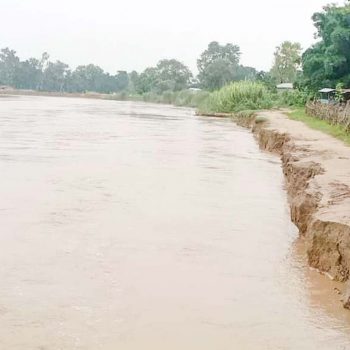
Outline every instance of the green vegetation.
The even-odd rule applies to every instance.
[[[273,104],[270,93],[264,85],[258,82],[244,81],[239,82],[235,82],[228,85],[219,90],[212,93],[205,102],[205,104],[200,107],[208,112],[221,112],[225,113],[236,112],[244,110],[253,110],[271,108]]]
[[[167,104],[171,104],[179,107],[183,106],[196,108],[203,104],[207,99],[210,93],[206,91],[195,91],[187,89],[188,90],[174,91],[165,91],[162,93],[147,92],[142,94],[127,94],[126,92],[116,93],[108,96],[109,99],[117,100],[121,101],[126,100],[148,102],[152,103]]]
[[[239,46],[231,44],[221,45],[218,42],[214,41],[209,44],[207,49],[203,52],[197,62],[197,66],[199,73],[198,78],[200,87],[212,91],[218,89],[231,82],[249,79],[250,80],[254,80],[257,73],[255,69],[251,67],[246,67],[239,64],[241,54]]]
[[[308,116],[306,113],[304,108],[297,108],[292,110],[292,112],[288,113],[289,118],[295,120],[300,121],[304,123],[311,128],[321,131],[334,137],[350,145],[350,135],[346,132],[345,128],[339,125],[330,125],[327,121]]]
[[[262,83],[258,81],[238,81],[225,86],[221,89],[210,94],[207,99],[201,101],[199,105],[200,111],[204,113],[233,113],[246,110],[254,110],[296,106],[305,106],[306,102],[310,100],[313,95],[307,92],[296,90],[279,93],[270,90]]]
[[[286,91],[279,93],[276,95],[274,95],[275,99],[275,107],[288,107],[293,106],[300,107],[305,106],[306,103],[314,98],[315,95],[312,93],[307,91],[297,90],[292,90],[290,91]]]
[[[232,81],[247,80],[255,80],[257,72],[254,68],[241,66],[239,62],[240,58],[240,50],[238,46],[231,44],[221,45],[215,41],[208,45],[208,49],[203,52],[198,60],[199,75],[195,78],[187,66],[175,59],[162,59],[153,67],[149,67],[140,73],[133,71],[129,73],[125,71],[118,71],[114,75],[106,72],[100,67],[94,64],[82,65],[73,70],[65,63],[59,61],[51,62],[49,54],[43,53],[40,59],[32,58],[23,61],[17,56],[16,51],[6,48],[0,49],[0,84],[20,89],[54,92],[83,93],[91,92],[109,94],[113,93],[123,98],[127,95],[133,96],[138,95],[145,95],[144,100],[161,101],[167,102],[176,99],[170,94],[183,91],[189,88],[200,88],[206,90],[215,90]],[[192,105],[192,101],[188,101],[188,105]],[[178,102],[185,105],[185,102]]]
[[[297,77],[301,62],[301,45],[298,43],[293,43],[289,41],[286,41],[276,48],[274,55],[274,62],[270,72],[271,76],[276,83],[284,83],[288,82],[290,83],[294,83]]]
[[[315,91],[323,87],[330,87],[335,88],[338,83],[343,83],[345,87],[350,87],[350,3],[343,6],[331,5],[325,6],[323,12],[315,13],[312,18],[317,31],[316,37],[320,40],[311,47],[305,51],[302,57],[303,74],[299,82],[300,85]]]

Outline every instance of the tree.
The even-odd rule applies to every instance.
[[[39,89],[42,77],[42,69],[41,62],[35,58],[31,58],[27,60],[20,63],[18,70],[16,87],[20,89],[33,89],[31,90]]]
[[[305,51],[302,57],[303,75],[301,82],[302,85],[311,89],[316,90],[322,87],[336,87],[337,83],[343,83],[346,87],[350,86],[350,4],[342,6],[330,5],[323,8],[323,12],[315,13],[312,18],[317,31],[316,38],[320,39],[318,42]]]
[[[266,86],[269,90],[274,91],[276,90],[276,82],[274,78],[272,77],[270,72],[260,71],[256,73],[256,81],[260,82]]]
[[[43,73],[42,89],[46,91],[54,91],[63,92],[65,89],[65,85],[67,77],[70,73],[68,65],[60,61],[56,61],[55,63],[49,61]]]
[[[77,67],[73,72],[71,78],[71,84],[73,91],[81,92],[85,92],[89,91],[97,92],[101,90],[101,86],[104,78],[104,71],[100,67],[93,64],[83,65]]]
[[[301,51],[302,49],[300,43],[295,43],[288,41],[286,41],[276,48],[274,55],[274,61],[273,65],[271,69],[271,75],[276,81],[276,83],[294,83],[296,79],[298,70],[300,69],[301,59]]]
[[[230,82],[235,80],[237,70],[238,66],[231,64],[227,59],[219,58],[208,64],[205,70],[201,73],[199,75],[200,82],[201,86],[207,89],[212,90],[218,89]]]
[[[203,52],[197,61],[197,65],[199,73],[198,78],[202,87],[212,90],[220,88],[225,84],[236,79],[237,79],[240,56],[241,55],[239,46],[231,44],[221,45],[218,42],[214,41],[209,44],[207,49]]]
[[[256,80],[258,72],[257,71],[255,68],[247,66],[239,65],[237,69],[236,78],[238,80],[252,80],[250,81]]]
[[[128,88],[129,82],[129,77],[127,72],[125,71],[118,71],[117,75],[115,77],[115,91],[124,91]]]
[[[20,60],[15,51],[8,48],[5,48],[0,50],[0,84],[8,85],[11,86],[16,87],[19,68],[20,64]]]
[[[88,65],[82,65],[77,67],[72,73],[69,79],[69,90],[73,92],[90,92],[109,93],[123,90],[127,87],[128,83],[127,72],[120,72],[115,76],[109,74],[104,72],[103,69],[98,66],[93,64]]]
[[[137,88],[139,79],[139,74],[135,71],[133,71],[128,74],[129,83],[128,86],[129,91],[131,91],[133,93],[137,92]]]
[[[140,74],[138,79],[137,79],[135,88],[137,93],[142,94],[148,92],[149,92],[155,89],[157,82],[157,71],[155,67],[151,67],[147,68]]]
[[[156,67],[151,67],[147,68],[138,76],[133,73],[133,84],[136,92],[141,94],[143,93],[150,92],[161,93],[165,91],[179,91],[188,87],[191,82],[192,74],[188,67],[182,63],[174,59],[165,59],[160,61],[159,61]]]
[[[174,91],[179,91],[187,88],[189,84],[192,77],[192,74],[188,67],[178,61],[174,59],[165,59],[160,61],[159,61],[156,67],[157,80],[156,85],[156,89],[160,92],[169,90]]]

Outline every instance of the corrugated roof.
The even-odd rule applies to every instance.
[[[335,90],[336,89],[328,88],[324,88],[318,91],[321,93],[325,93],[334,92]]]
[[[291,83],[284,83],[280,84],[276,86],[278,90],[279,89],[293,89],[293,84]]]

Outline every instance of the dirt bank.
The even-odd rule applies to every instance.
[[[254,120],[238,119],[238,123],[244,126],[251,127],[262,149],[279,154],[282,160],[283,171],[286,178],[286,183],[291,209],[291,219],[297,226],[305,239],[309,264],[339,281],[344,282],[349,281],[350,261],[350,148],[339,141],[323,133],[309,128],[301,122],[291,120],[280,111],[267,111],[258,114],[259,120],[267,120],[263,123],[258,123]],[[342,296],[345,307],[350,308],[350,283]]]

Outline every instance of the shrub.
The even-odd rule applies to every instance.
[[[305,104],[313,97],[309,93],[304,91],[298,90],[293,90],[291,91],[285,91],[277,95],[277,104],[281,106],[305,106]]]
[[[242,81],[240,82],[235,82],[228,85],[219,90],[212,93],[208,98],[203,108],[207,109],[208,112],[219,112],[230,113],[245,110],[252,110],[272,108],[273,102],[271,94],[263,84],[257,82],[247,81]]]

